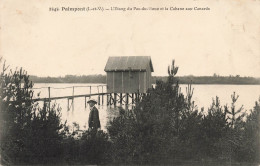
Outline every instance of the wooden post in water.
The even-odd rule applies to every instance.
[[[104,95],[102,94],[102,106],[103,104],[103,99]],[[103,85],[102,87],[102,92],[103,94]]]
[[[122,93],[120,93],[120,105],[122,105],[123,97]]]
[[[112,104],[112,93],[110,93],[110,102],[109,100],[111,106]]]
[[[107,105],[111,104],[110,103],[110,99],[109,101],[110,98],[108,93],[107,95]]]
[[[73,95],[72,102],[72,111],[74,111],[74,85],[73,87],[73,92],[72,97]]]
[[[129,101],[129,96],[128,95],[130,94],[126,93],[126,105],[128,105]]]
[[[116,105],[117,99],[117,93],[114,93],[114,105]]]
[[[100,105],[100,95],[99,95],[98,96],[98,103],[96,104]],[[99,90],[99,86],[97,86],[98,94],[99,94]]]
[[[48,87],[48,91],[49,101],[49,111],[50,109],[50,103],[51,105],[50,96],[50,87]]]
[[[91,97],[91,85],[90,87],[90,92],[89,101]]]
[[[85,99],[85,109],[87,106],[86,96],[84,97]]]

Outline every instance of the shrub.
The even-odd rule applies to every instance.
[[[72,134],[67,134],[67,135],[63,140],[62,144],[63,150],[63,158],[65,163],[72,164],[105,164],[110,162],[110,153],[113,151],[110,151],[111,144],[112,143],[108,141],[108,134],[103,132],[101,130],[96,133],[87,130],[83,132],[81,137],[74,138]]]
[[[213,101],[211,106],[205,114],[202,110],[199,112],[195,104],[192,100],[193,90],[189,84],[186,90],[187,94],[185,97],[179,87],[178,82],[175,78],[178,69],[174,67],[174,61],[168,72],[169,76],[166,82],[161,81],[157,81],[155,88],[149,89],[148,94],[143,97],[140,103],[137,103],[133,110],[120,110],[120,115],[111,121],[108,130],[112,143],[112,161],[118,164],[180,164],[187,160],[193,163],[197,162],[203,164],[218,163],[227,164],[239,162],[259,162],[259,103],[257,103],[252,113],[245,118],[245,114],[242,107],[238,108],[234,107],[238,97],[235,93],[231,95],[231,107],[220,105],[220,101],[218,97]]]
[[[60,121],[60,110],[54,106],[50,109],[44,104],[43,108],[39,108],[38,104],[32,100],[33,94],[33,84],[29,79],[29,77],[23,69],[13,71],[6,73],[7,69],[4,64],[1,74],[0,87],[1,85],[0,100],[0,104],[1,108],[0,112],[1,122],[0,126],[1,128],[0,132],[1,138],[1,156],[2,154],[1,162],[5,164],[39,163],[56,162],[57,158],[55,158],[61,154],[60,144],[62,140],[62,134],[60,130],[63,126]]]
[[[227,107],[223,108],[220,104],[219,98],[217,96],[216,99],[217,100],[213,100],[212,104],[208,110],[207,115],[204,115],[204,116],[201,123],[201,137],[203,141],[202,143],[201,150],[202,156],[204,156],[207,158],[212,158],[217,159],[223,157],[230,157],[225,155],[227,154],[222,155],[221,151],[222,152],[227,152],[227,148],[226,148],[228,145],[226,141],[227,141],[227,136],[229,129],[227,118]]]
[[[174,77],[178,69],[174,65],[174,60],[171,69],[169,66],[169,76],[167,82],[157,81],[154,89],[150,89],[148,95],[144,96],[141,102],[137,104],[135,109],[128,111],[121,110],[120,116],[111,121],[108,130],[110,136],[112,141],[113,153],[112,160],[123,163],[150,164],[148,163],[158,164],[163,162],[172,163],[181,158],[190,158],[191,151],[186,151],[188,150],[182,147],[194,146],[195,148],[198,137],[199,124],[202,116],[196,109],[191,99],[192,95],[192,91],[190,85],[188,88],[188,95],[185,97],[181,92],[177,81]],[[196,147],[192,152],[196,151],[198,147]],[[191,133],[192,129],[195,131]],[[186,138],[189,136],[193,138]]]
[[[243,161],[256,163],[260,163],[260,97],[259,100],[256,102],[254,107],[250,114],[246,116],[246,121],[244,124],[242,132],[240,134],[240,140],[239,145],[236,152],[235,156],[238,161]]]

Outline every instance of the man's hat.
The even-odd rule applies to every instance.
[[[97,104],[97,101],[94,99],[89,99],[87,102],[87,103],[92,102],[96,104]]]

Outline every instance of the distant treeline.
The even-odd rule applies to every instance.
[[[210,76],[182,76],[180,77],[176,77],[179,81],[180,84],[187,84],[192,82],[194,84],[260,84],[260,78],[248,77],[230,76],[216,76],[218,77]],[[167,79],[167,77],[159,77],[155,76],[154,78],[153,76],[153,81],[157,80],[161,80],[166,81]]]
[[[35,83],[106,83],[106,76],[104,75],[87,75],[79,76],[71,75],[67,75],[64,77],[46,77],[30,76],[30,79]]]
[[[180,84],[187,84],[192,82],[194,84],[260,84],[260,78],[249,77],[231,76],[178,76],[180,77],[175,77],[178,79]],[[46,77],[30,76],[30,79],[35,83],[102,83],[106,84],[106,75],[100,75],[87,75],[79,76],[71,75],[67,75],[63,77]],[[165,81],[167,80],[167,76],[152,76],[152,84],[156,83],[156,80],[160,80]]]

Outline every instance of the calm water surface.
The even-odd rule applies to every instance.
[[[236,92],[239,96],[236,106],[239,107],[243,106],[245,110],[249,110],[253,108],[260,95],[260,85],[207,85],[191,85],[194,89],[193,99],[200,110],[200,108],[204,107],[206,111],[208,107],[210,107],[213,97],[214,99],[218,96],[222,105],[228,104],[229,108],[231,103],[231,93]],[[73,85],[74,87],[74,95],[89,94],[90,92],[90,88],[86,86],[92,86],[91,93],[96,93],[102,91],[101,87],[97,88],[96,85],[102,85],[100,84],[49,84],[39,83],[34,85],[34,92],[36,98],[38,92],[40,93],[40,97],[48,97],[48,87],[51,87],[50,93],[51,97],[65,96],[69,96],[73,94]],[[89,125],[87,125],[89,113],[89,109],[88,105],[85,109],[85,98],[74,98],[74,110],[72,110],[71,101],[70,102],[70,109],[68,112],[68,100],[64,99],[53,101],[51,103],[56,103],[61,107],[62,119],[63,123],[66,119],[70,126],[74,121],[80,125],[80,129],[87,129]],[[114,108],[113,106],[106,106],[106,97],[104,97],[104,106],[98,106],[101,124],[101,129],[105,131],[108,121],[112,119],[118,115],[118,107]],[[186,96],[186,89],[187,85],[181,85],[181,90]],[[105,93],[106,91],[105,86],[103,90]],[[97,99],[97,96],[91,97]],[[39,103],[42,104],[42,102]]]

